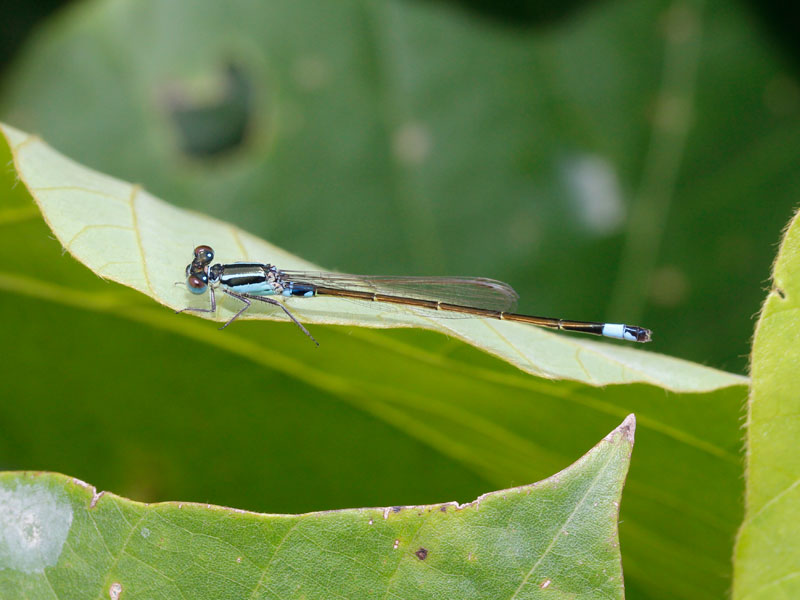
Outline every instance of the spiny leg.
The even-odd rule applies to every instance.
[[[244,306],[219,329],[221,330],[225,328],[229,325],[251,306],[251,302],[238,294],[231,292],[227,289],[223,289],[224,293],[243,302]]]
[[[319,343],[310,333],[294,316],[282,303],[273,299],[269,298],[242,293],[238,293],[225,289],[223,291],[230,296],[236,298],[245,303],[245,306],[230,319],[221,329],[228,326],[234,320],[250,307],[251,303],[248,299],[261,301],[270,304],[280,307],[286,314],[300,329],[304,333],[319,347]]]
[[[211,305],[210,309],[187,307],[183,309],[176,311],[176,315],[177,314],[187,311],[200,312],[208,313],[212,313],[216,312],[216,305],[214,289],[213,287],[209,287]]]

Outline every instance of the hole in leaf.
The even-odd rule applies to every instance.
[[[244,70],[236,64],[229,63],[217,71],[190,81],[172,82],[164,95],[166,108],[176,131],[181,151],[189,157],[201,159],[211,158],[233,151],[244,144],[252,117],[253,101],[253,85]]]

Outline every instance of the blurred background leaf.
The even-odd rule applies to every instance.
[[[482,275],[508,281],[520,292],[523,312],[634,322],[655,330],[654,350],[743,373],[753,325],[779,235],[799,194],[800,96],[790,60],[745,5],[722,2],[590,2],[552,13],[486,13],[455,2],[374,1],[353,2],[188,3],[99,1],[75,4],[39,29],[5,72],[0,118],[40,135],[65,154],[101,171],[142,184],[159,197],[230,220],[309,261],[349,272]],[[680,397],[644,385],[600,390],[535,380],[435,334],[408,331],[380,334],[326,327],[326,354],[314,354],[288,325],[255,323],[239,335],[273,339],[276,354],[291,357],[268,370],[170,331],[167,326],[149,327],[27,296],[17,288],[1,298],[14,351],[1,369],[13,402],[4,405],[1,459],[5,467],[58,469],[134,498],[204,500],[258,510],[280,511],[469,499],[487,488],[537,480],[568,464],[625,413],[636,411],[641,431],[623,504],[622,543],[628,597],[719,598],[730,588],[731,539],[741,517],[738,419],[742,388]],[[18,186],[10,197],[2,242],[9,272],[38,276],[147,311],[146,298],[101,282],[59,251]],[[475,430],[455,425],[458,411],[481,411],[538,448],[534,465],[475,463]],[[361,383],[333,391],[291,370],[316,363],[402,391],[395,405]],[[468,387],[464,376],[479,367],[503,377]],[[428,404],[445,397],[438,421]]]

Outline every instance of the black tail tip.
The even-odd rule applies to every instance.
[[[652,332],[648,329],[636,326],[624,325],[621,339],[643,343],[650,342],[652,338]]]

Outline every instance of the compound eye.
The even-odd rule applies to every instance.
[[[203,263],[207,264],[211,262],[214,257],[214,253],[212,248],[206,245],[200,245],[194,249],[194,254],[195,258]]]
[[[187,277],[187,287],[189,291],[195,294],[201,294],[206,290],[207,286],[207,277],[202,275],[192,274]]]

